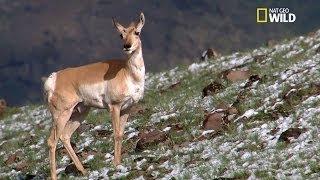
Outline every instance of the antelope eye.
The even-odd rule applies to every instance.
[[[123,39],[123,35],[121,34],[120,33],[120,38]]]
[[[140,34],[140,32],[135,32],[135,35],[139,36]]]

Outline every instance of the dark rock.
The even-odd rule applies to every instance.
[[[76,153],[77,155],[78,156],[84,159],[85,159],[90,155],[96,155],[97,153],[97,151],[90,148],[90,147],[86,147],[80,152]]]
[[[203,122],[202,127],[205,130],[211,130],[220,131],[224,129],[225,127],[229,122],[226,117],[226,113],[224,112],[214,112],[209,114],[208,114]]]
[[[253,57],[254,61],[256,62],[260,62],[266,59],[267,57],[268,56],[264,54],[262,55],[257,55]]]
[[[76,168],[75,164],[69,164],[65,169],[65,173],[68,174],[73,174],[78,175],[82,173]]]
[[[181,85],[181,81],[179,81],[175,83],[170,85],[168,88],[169,89],[175,89],[179,86]]]
[[[318,53],[320,53],[320,45],[316,50],[315,52]]]
[[[297,139],[302,133],[306,131],[306,129],[302,128],[290,128],[288,129],[281,134],[278,140],[278,142],[283,142],[290,143],[290,141],[292,138]]]
[[[140,104],[135,104],[129,109],[129,113],[132,117],[133,116],[140,114],[144,114],[147,110],[150,110],[144,106]]]
[[[7,107],[7,104],[5,100],[4,99],[0,99],[0,116],[4,113]]]
[[[65,147],[63,146],[61,146],[61,147],[57,149],[57,151],[59,154],[68,155],[68,153]],[[70,142],[71,145],[74,151],[77,152],[77,148],[75,143],[74,142]]]
[[[215,49],[211,48],[208,49],[202,53],[202,55],[200,59],[203,61],[210,59],[215,59],[219,57],[220,55]]]
[[[10,155],[9,155],[6,161],[5,160],[6,165],[10,165],[16,162],[17,156],[16,154],[12,154]]]
[[[76,131],[80,134],[82,134],[84,132],[88,131],[94,127],[92,124],[82,123],[77,129]]]
[[[136,146],[136,150],[139,151],[146,149],[148,146],[157,144],[166,140],[167,138],[167,134],[164,132],[156,130],[153,131],[145,133],[139,133],[138,137],[139,139]]]
[[[181,85],[181,81],[179,81],[175,83],[170,85],[169,87],[165,89],[161,89],[160,92],[161,93],[167,92],[169,90],[173,90],[180,86]]]
[[[202,91],[202,97],[204,97],[210,95],[216,94],[218,92],[225,87],[221,84],[215,81],[216,82],[213,82],[206,86]]]
[[[184,130],[183,129],[183,125],[179,123],[175,123],[177,124],[173,124],[169,127],[171,127],[171,130],[178,131]]]
[[[112,132],[113,131],[105,130],[96,130],[95,132],[95,136],[98,137],[107,137],[111,136]]]
[[[276,40],[270,39],[272,40],[268,40],[266,43],[266,44],[269,48],[275,46],[277,42]]]
[[[260,80],[261,78],[260,79],[259,75],[251,75],[249,78],[248,82],[245,84],[244,88],[246,88],[251,87],[253,83]]]
[[[15,170],[19,171],[23,171],[23,170],[27,169],[28,165],[29,164],[25,161],[21,161],[23,162],[20,162],[16,165]]]
[[[5,160],[6,165],[10,165],[19,161],[21,158],[23,154],[21,151],[17,151],[16,153],[12,154],[9,155],[6,161]]]

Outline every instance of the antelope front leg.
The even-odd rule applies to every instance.
[[[121,145],[123,136],[123,132],[121,132],[120,114],[120,106],[118,105],[112,105],[110,109],[112,121],[113,128],[114,134],[114,139],[115,143],[114,148],[114,165],[118,166],[121,162]]]

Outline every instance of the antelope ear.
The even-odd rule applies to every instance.
[[[123,33],[125,28],[119,23],[114,19],[116,18],[112,18],[113,23],[115,27],[119,33]]]
[[[140,33],[142,28],[144,25],[145,21],[145,17],[143,13],[141,12],[140,14],[139,21],[136,27],[138,32]]]

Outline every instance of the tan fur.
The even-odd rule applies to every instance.
[[[115,26],[123,38],[124,50],[128,56],[127,59],[119,60],[110,60],[72,68],[68,68],[51,74],[44,84],[45,93],[48,101],[48,106],[53,118],[53,124],[50,135],[48,139],[49,152],[51,171],[51,179],[57,179],[55,156],[56,145],[59,139],[61,139],[71,158],[78,169],[85,175],[86,172],[71,146],[70,141],[71,135],[79,126],[89,111],[90,107],[104,108],[108,108],[111,114],[114,133],[115,147],[115,155],[114,164],[117,165],[121,163],[121,145],[125,124],[129,115],[127,113],[129,108],[132,104],[137,102],[142,98],[144,89],[145,69],[142,54],[142,47],[139,35],[144,24],[144,16],[141,12],[139,23],[133,23],[127,28],[114,21]]]

